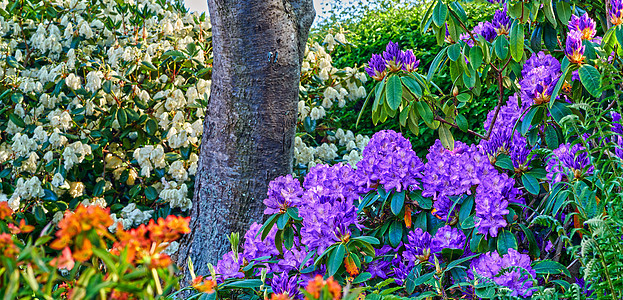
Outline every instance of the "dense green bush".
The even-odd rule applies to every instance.
[[[312,39],[322,42],[328,33],[344,33],[352,46],[339,48],[332,53],[336,67],[359,66],[365,65],[373,53],[380,53],[391,40],[406,49],[413,49],[415,54],[420,61],[420,69],[426,71],[430,64],[442,47],[438,45],[434,35],[423,35],[420,31],[421,22],[428,3],[419,4],[402,1],[382,0],[362,2],[340,9],[341,4],[335,4],[331,7],[333,13],[328,16],[326,21],[319,24],[312,33]],[[339,127],[366,135],[371,135],[375,132],[382,129],[391,129],[402,132],[411,140],[417,153],[423,157],[427,149],[438,136],[431,130],[423,128],[419,136],[415,137],[412,133],[399,126],[398,122],[392,122],[375,126],[369,117],[363,117],[358,126],[354,126],[363,101],[359,101],[340,110],[335,111],[328,116],[339,119]],[[474,99],[459,110],[466,116],[471,124],[483,124],[488,111],[495,107],[497,100],[493,90],[484,92],[481,96]],[[465,9],[470,18],[467,24],[471,27],[482,20],[490,19],[496,7],[480,3],[467,3]],[[435,81],[439,87],[449,93],[452,84],[447,72],[440,72],[435,76]],[[468,143],[472,143],[476,140],[473,135],[458,133],[456,139]],[[371,116],[370,107],[366,107],[362,116]],[[367,91],[371,89],[371,83],[366,84]],[[482,132],[482,127],[475,130]]]

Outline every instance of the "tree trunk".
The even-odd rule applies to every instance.
[[[215,263],[231,248],[226,235],[232,232],[240,232],[241,238],[252,222],[261,222],[263,217],[263,205],[269,182],[276,177],[291,173],[301,64],[303,59],[309,29],[315,16],[312,0],[207,0],[212,24],[214,58],[211,93],[204,122],[204,132],[201,145],[198,172],[196,177],[190,226],[192,231],[182,241],[175,261],[184,273],[184,282],[188,283],[187,259],[192,259],[196,275],[209,275],[207,263]]]

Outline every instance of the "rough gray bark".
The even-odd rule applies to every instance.
[[[175,261],[184,273],[184,281],[188,282],[187,262],[188,256],[192,259],[196,275],[209,275],[207,263],[215,264],[230,248],[226,235],[232,232],[244,233],[252,222],[261,222],[263,215],[262,201],[265,197],[269,182],[276,177],[291,173],[301,65],[309,30],[315,15],[312,0],[207,0],[212,25],[214,57],[211,94],[206,114],[190,222],[191,233],[183,239]]]

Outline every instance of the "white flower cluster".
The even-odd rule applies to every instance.
[[[357,69],[349,67],[342,69],[334,68],[330,53],[335,47],[337,39],[343,45],[348,43],[342,33],[339,33],[334,36],[330,34],[327,35],[323,43],[329,51],[329,54],[322,45],[316,43],[306,48],[305,57],[302,66],[302,79],[300,88],[302,97],[298,104],[298,117],[301,121],[308,117],[314,120],[322,119],[326,114],[325,110],[331,108],[335,102],[340,108],[345,106],[347,101],[357,100],[366,96],[366,91],[363,85],[367,79],[365,73],[361,72]],[[322,86],[318,87],[315,81],[305,79],[318,78],[323,82]],[[311,91],[323,91],[319,94],[307,94]]]
[[[158,203],[168,203],[173,208],[188,209],[192,203],[188,196],[188,184],[197,171],[198,151],[203,131],[204,102],[210,92],[210,36],[210,23],[205,17],[184,11],[178,0],[168,1],[138,0],[124,1],[98,0],[52,0],[56,14],[54,18],[47,14],[15,14],[10,18],[0,17],[0,90],[4,91],[0,104],[0,129],[3,133],[0,143],[0,170],[11,170],[2,174],[1,180],[15,189],[7,195],[0,192],[0,201],[7,201],[15,211],[39,205],[49,197],[58,199],[59,209],[49,209],[51,219],[58,221],[63,215],[62,207],[74,199],[85,205],[105,206],[122,199],[123,210],[112,217],[126,228],[145,222],[153,215],[154,211],[142,211],[132,202],[139,198],[145,199],[145,191],[153,186],[159,193]],[[148,12],[139,25],[133,25],[137,17],[118,5],[134,6],[130,11]],[[27,0],[35,8],[43,5],[45,1]],[[7,9],[7,1],[0,0],[0,8]]]
[[[338,146],[346,153],[341,158],[353,167],[356,167],[356,163],[361,160],[361,152],[369,142],[370,138],[366,136],[360,135],[354,136],[353,132],[349,130],[345,131],[341,128],[336,131],[335,136],[329,136],[329,141],[334,143],[323,143],[319,146],[314,148],[307,145],[300,136],[295,137],[294,151],[295,163],[311,167],[319,163],[325,163],[334,161],[340,159],[338,152]]]

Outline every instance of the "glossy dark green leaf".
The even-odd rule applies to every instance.
[[[532,124],[532,121],[536,114],[539,109],[540,108],[535,106],[530,109],[525,115],[522,121],[521,125],[520,132],[522,136],[525,136]]]
[[[537,26],[533,31],[530,40],[530,46],[533,52],[538,53],[542,48],[542,37],[543,31],[542,26]]]
[[[559,274],[563,274],[569,277],[571,277],[569,270],[565,266],[558,262],[550,260],[544,260],[534,263],[531,268],[538,274],[549,274],[554,275]]]
[[[535,258],[539,258],[540,256],[540,249],[538,245],[535,237],[533,233],[529,228],[524,225],[520,223],[518,224],[524,233],[525,236],[528,241],[529,245],[529,253],[531,257]]]
[[[159,195],[158,194],[157,190],[151,186],[150,186],[145,189],[145,195],[147,199],[153,201],[157,199]]]
[[[402,83],[399,76],[393,75],[388,78],[386,90],[386,97],[389,107],[393,110],[397,110],[402,102]]]
[[[56,201],[58,200],[58,196],[51,190],[47,189],[44,189],[44,196],[42,199],[42,200],[47,201]]]
[[[497,158],[495,164],[495,166],[500,167],[500,168],[512,171],[514,171],[514,166],[509,156],[505,154],[499,154]]]
[[[404,190],[402,191],[396,194],[396,192],[392,194],[391,206],[391,210],[393,214],[397,216],[398,215],[400,214],[404,206],[405,197],[406,195],[406,191]]]
[[[556,10],[559,20],[565,25],[567,25],[570,19],[573,12],[572,13],[572,8],[570,2],[559,1],[557,2],[556,3]]]
[[[558,44],[557,39],[557,33],[556,29],[546,22],[545,24],[542,24],[543,28],[543,41],[546,47],[549,51],[553,51],[557,48]]]
[[[313,133],[315,130],[317,121],[312,119],[308,116],[304,119],[303,124],[303,126],[305,130],[309,133]]]
[[[446,20],[448,12],[448,9],[446,4],[444,4],[442,0],[439,0],[433,10],[432,17],[433,21],[437,27],[442,27],[444,24]]]
[[[522,183],[528,192],[534,195],[538,195],[540,190],[540,186],[538,181],[533,175],[525,173],[521,176]]]
[[[516,239],[514,235],[509,231],[505,229],[503,229],[498,233],[497,240],[497,249],[500,255],[504,255],[508,253],[508,249],[513,249],[517,250],[518,246],[517,240]]]
[[[599,71],[594,67],[587,64],[582,65],[578,71],[580,80],[588,92],[595,97],[600,97],[602,92],[601,89],[601,77]]]
[[[448,58],[452,61],[457,61],[461,55],[461,48],[460,44],[456,43],[451,45],[448,47]]]
[[[429,124],[433,122],[434,118],[433,112],[428,104],[422,101],[416,101],[415,104],[416,109],[421,118],[427,123]]]
[[[432,62],[429,68],[429,70],[427,76],[427,82],[431,82],[432,78],[439,68],[439,67],[446,56],[448,48],[443,48],[436,56]]]
[[[353,284],[357,284],[365,282],[371,279],[372,277],[372,275],[368,272],[363,272],[353,279],[352,285]]]
[[[393,221],[390,226],[389,229],[389,240],[392,247],[397,247],[399,244],[402,238],[403,234],[403,229],[402,222],[397,221]]]
[[[517,22],[519,21],[515,21],[511,27],[510,38],[510,47],[511,55],[514,61],[519,62],[522,60],[524,52],[524,25]]]
[[[466,117],[461,114],[458,114],[456,117],[455,122],[456,120],[456,124],[462,132],[467,132],[469,125],[467,120]]]
[[[419,99],[422,95],[422,90],[420,86],[417,82],[416,80],[409,76],[406,76],[401,78],[403,85],[412,93]]]
[[[483,62],[483,52],[481,47],[477,45],[476,45],[470,49],[469,55],[470,65],[471,63],[474,69],[478,69],[481,65]]]
[[[10,121],[19,127],[24,128],[25,128],[26,124],[24,123],[23,119],[14,113],[11,113],[9,116]]]
[[[342,244],[340,244],[329,254],[327,264],[327,275],[330,276],[336,275],[335,274],[342,264],[345,256],[346,250],[345,246]]]
[[[507,58],[508,57],[509,49],[509,43],[505,36],[501,35],[502,36],[498,36],[494,42],[494,49],[497,57],[503,60]]]
[[[567,106],[568,105],[564,103],[559,101],[555,101],[551,106],[549,109],[550,113],[556,122],[560,124],[560,122],[565,116],[570,115],[573,113]]]
[[[102,195],[103,193],[106,182],[106,180],[101,180],[95,184],[93,191],[93,195],[94,197],[98,197]]]
[[[548,148],[553,150],[558,148],[560,144],[560,142],[557,131],[556,130],[553,125],[547,125],[544,132],[545,136],[545,141]]]
[[[454,149],[454,138],[450,130],[450,126],[446,124],[442,124],[439,128],[438,133],[439,131],[439,138],[443,146],[447,149],[451,151],[455,150]]]

